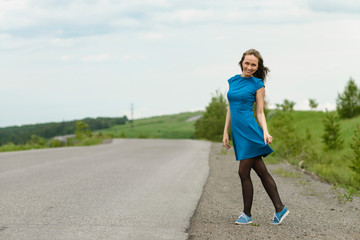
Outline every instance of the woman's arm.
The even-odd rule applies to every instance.
[[[272,137],[269,133],[267,127],[266,120],[264,112],[264,106],[265,88],[263,87],[256,91],[256,113],[258,121],[262,129],[263,129],[264,139],[265,144],[270,143],[272,143]]]
[[[226,116],[224,131],[223,139],[223,143],[226,149],[227,147],[227,149],[231,148],[231,145],[229,145],[229,137],[228,133],[231,121],[230,108],[228,105]]]

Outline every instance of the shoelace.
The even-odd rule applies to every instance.
[[[238,217],[240,218],[244,218],[247,222],[248,220],[248,218],[246,214],[244,213],[243,213]]]
[[[278,217],[276,215],[276,213],[274,213],[272,221],[275,221],[277,219],[277,221],[279,221]]]

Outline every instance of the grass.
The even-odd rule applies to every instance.
[[[18,145],[16,145],[12,143],[10,143],[0,146],[0,152],[21,151],[35,149],[54,148],[59,147],[63,147],[68,146],[66,147],[77,146],[88,146],[101,144],[105,139],[109,139],[109,137],[107,136],[97,136],[93,135],[92,137],[86,137],[80,140],[78,140],[74,139],[71,144],[66,145],[65,143],[58,141],[53,141],[49,140],[49,142],[42,145],[29,143]]]
[[[280,168],[279,168],[275,170],[274,169],[274,173],[280,176],[290,178],[300,178],[301,176],[301,174],[297,172],[289,171],[284,170],[281,166]]]
[[[341,133],[341,137],[344,141],[343,148],[340,150],[325,150],[325,146],[322,140],[322,136],[324,133],[323,121],[326,113],[318,111],[293,111],[291,113],[294,119],[295,129],[300,136],[305,137],[308,131],[311,136],[311,147],[315,152],[317,157],[306,160],[305,166],[306,170],[313,172],[319,176],[333,183],[338,184],[346,188],[353,185],[359,189],[360,186],[356,186],[353,178],[354,174],[350,167],[351,163],[351,159],[355,157],[353,150],[350,147],[356,125],[360,123],[360,116],[350,119],[340,119]],[[271,155],[265,159],[267,162],[274,163],[284,160],[290,162],[292,161],[288,159],[278,159],[275,154],[274,156]],[[271,114],[268,121],[269,127],[271,124]]]
[[[167,115],[141,119],[134,120],[133,125],[129,121],[124,125],[119,125],[106,129],[99,130],[98,132],[102,132],[104,134],[111,135],[116,138],[153,138],[176,139],[189,139],[193,137],[195,130],[195,121],[185,121],[190,118],[197,116],[202,115],[202,112],[186,112],[173,115]]]

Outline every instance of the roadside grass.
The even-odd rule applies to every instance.
[[[0,146],[0,152],[18,151],[25,150],[36,149],[47,148],[47,146],[35,145],[30,144],[16,145],[12,143],[10,143]]]
[[[64,143],[57,140],[58,141],[51,140],[46,144],[42,145],[27,143],[26,144],[16,145],[12,143],[5,144],[1,146],[0,147],[0,152],[20,151],[36,149],[54,148],[59,147],[83,146],[87,146],[96,145],[103,143],[103,141],[111,138],[108,136],[104,136],[94,135],[90,137],[86,137],[80,140],[73,138],[72,141],[67,144]]]
[[[316,174],[320,177],[345,188],[354,187],[360,190],[360,186],[357,186],[354,180],[354,172],[350,169],[351,161],[355,156],[353,150],[350,146],[356,125],[360,123],[360,116],[350,119],[340,119],[341,133],[341,137],[344,141],[342,150],[325,150],[325,146],[322,141],[322,136],[324,133],[324,126],[323,121],[326,113],[318,111],[294,111],[289,114],[292,114],[296,131],[301,137],[306,137],[310,132],[311,139],[306,141],[311,141],[311,148],[316,152],[316,157],[311,157],[305,161],[305,165],[304,168],[308,171],[314,172]],[[272,154],[264,159],[268,163],[277,163],[283,161],[289,162],[298,165],[301,159],[295,161],[292,159],[279,159],[276,154]],[[268,122],[269,126],[271,126],[271,115]],[[277,151],[275,147],[273,151]]]
[[[111,135],[116,138],[153,138],[176,139],[190,139],[195,137],[193,137],[195,130],[195,121],[186,122],[186,120],[192,117],[202,115],[203,112],[200,111],[196,112],[188,112],[171,115],[158,116],[147,118],[134,120],[133,125],[130,121],[123,125],[119,125],[106,129],[96,131],[104,134]]]
[[[297,172],[290,171],[284,170],[285,169],[281,167],[273,171],[276,174],[283,177],[292,178],[300,178],[301,176],[301,174]]]

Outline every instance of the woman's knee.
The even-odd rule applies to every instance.
[[[263,179],[270,176],[270,173],[266,170],[268,169],[260,169],[262,170],[255,171],[260,179]]]
[[[253,163],[254,159],[247,159],[245,160],[241,160],[239,164],[239,167],[238,174],[242,181],[248,179],[250,179],[250,173]]]
[[[252,169],[243,169],[239,168],[238,174],[240,178],[242,181],[245,180],[250,179],[250,170]]]

